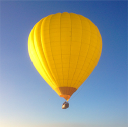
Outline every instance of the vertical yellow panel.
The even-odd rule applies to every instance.
[[[34,29],[35,29],[34,27],[30,34],[28,40],[28,49],[29,55],[35,67],[41,75],[50,86],[54,89],[55,88],[55,84],[54,81],[51,80],[51,76],[50,78],[48,74],[47,76],[47,74],[40,62],[39,58],[35,49],[34,42],[34,37],[33,39],[34,35]]]

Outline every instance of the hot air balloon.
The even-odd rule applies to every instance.
[[[88,77],[94,69],[96,65],[97,65],[101,55],[102,49],[102,38],[100,33],[96,25],[93,23],[87,18],[81,15],[73,13],[63,12],[64,13],[60,13],[52,14],[48,16],[43,18],[37,23],[35,25],[31,31],[28,38],[28,51],[30,58],[34,65],[37,70],[43,78],[59,96],[64,98],[68,101],[72,95],[83,83]]]

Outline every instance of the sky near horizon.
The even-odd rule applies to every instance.
[[[127,118],[127,44],[127,14],[128,2],[124,1],[106,1],[104,2],[84,1],[23,1],[0,1],[0,127],[71,127],[128,127]],[[92,21],[98,28],[101,34],[103,45],[101,57],[98,64],[92,73],[77,91],[73,95],[69,101],[70,107],[65,110],[61,109],[62,104],[65,100],[57,95],[43,79],[36,70],[29,57],[27,43],[29,33],[35,24],[41,19],[51,14],[59,13],[57,12],[71,12],[82,15]]]

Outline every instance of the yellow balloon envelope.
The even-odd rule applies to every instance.
[[[81,15],[73,13],[69,13],[65,12],[63,13],[59,13],[50,15],[42,19],[34,26],[29,35],[28,40],[28,50],[30,58],[34,65],[37,70],[44,79],[52,88],[59,96],[64,98],[68,101],[73,93],[77,90],[88,77],[94,69],[98,62],[100,58],[102,50],[102,39],[99,31],[97,27],[87,18]]]

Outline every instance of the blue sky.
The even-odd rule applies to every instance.
[[[1,1],[0,4],[0,41],[0,126],[3,127],[65,127],[63,126],[72,127],[127,127],[127,55],[127,7],[128,3],[125,1],[108,1],[103,2],[85,1],[48,1],[13,1],[8,2]],[[69,101],[70,107],[66,110],[62,110],[61,106],[65,99],[59,97],[41,77],[32,64],[28,54],[27,43],[29,33],[34,25],[42,18],[52,14],[58,13],[59,12],[71,12],[82,15],[88,18],[98,27],[102,37],[103,45],[102,54],[97,66],[89,77],[72,97]]]

